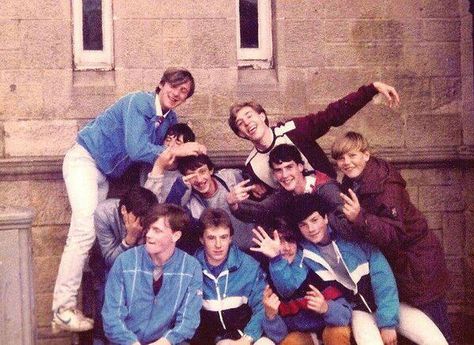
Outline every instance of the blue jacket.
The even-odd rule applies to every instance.
[[[157,116],[155,101],[156,92],[140,92],[131,93],[123,97],[91,121],[78,133],[77,142],[91,154],[100,170],[104,175],[115,178],[122,176],[125,171],[133,162],[140,161],[153,164],[156,157],[165,149],[162,145],[168,128],[177,122],[177,115],[171,110],[161,124],[157,128],[155,125]]]
[[[211,327],[214,337],[234,331],[241,332],[250,336],[256,341],[262,336],[262,322],[264,315],[262,300],[263,293],[265,286],[265,276],[258,262],[243,252],[235,245],[231,245],[225,265],[217,278],[213,276],[208,267],[205,257],[204,249],[197,250],[196,256],[202,267],[203,277],[203,315],[200,329],[207,329]],[[206,322],[213,324],[207,326]],[[219,321],[213,323],[214,319]]]
[[[397,327],[399,320],[399,299],[395,280],[389,265],[382,253],[374,247],[366,243],[347,241],[335,235],[330,245],[334,246],[336,252],[343,262],[349,272],[352,279],[352,284],[348,285],[338,278],[327,262],[320,254],[318,247],[306,240],[302,241],[303,250],[302,263],[303,270],[294,274],[289,268],[277,274],[272,274],[272,281],[282,295],[288,295],[294,292],[306,278],[305,270],[312,270],[325,281],[337,281],[352,293],[348,296],[344,296],[353,304],[354,309],[359,309],[374,313],[378,328]]]
[[[352,309],[350,304],[343,296],[337,296],[336,298],[328,299],[328,311],[320,315],[308,309],[301,309],[292,315],[281,316],[279,315],[272,320],[265,318],[263,322],[263,328],[266,335],[272,340],[277,343],[281,342],[286,335],[291,331],[314,332],[322,331],[327,326],[345,326],[350,324]],[[270,261],[269,270],[274,287],[282,302],[290,301],[298,299],[305,295],[305,292],[309,290],[308,284],[312,284],[325,295],[325,288],[331,288],[336,287],[342,294],[343,290],[339,284],[331,281],[327,282],[323,280],[315,274],[311,274],[308,270],[307,266],[302,264],[303,260],[303,252],[299,247],[293,262],[290,263],[280,255]],[[300,285],[296,287],[298,281]]]
[[[192,337],[199,323],[199,314],[202,304],[202,275],[201,268],[196,259],[176,248],[172,256],[163,266],[163,279],[161,288],[156,296],[153,290],[153,278],[152,274],[155,266],[143,245],[131,249],[118,256],[108,276],[105,291],[105,301],[102,313],[105,333],[108,339],[114,344],[132,344],[137,341],[143,344],[151,342],[163,337],[167,338],[171,344],[177,344]]]

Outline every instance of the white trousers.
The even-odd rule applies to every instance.
[[[63,164],[63,173],[71,209],[71,220],[66,243],[61,259],[53,295],[53,311],[61,307],[75,307],[77,303],[77,295],[81,283],[83,270],[89,251],[95,241],[94,212],[99,202],[106,199],[109,186],[106,177],[99,171],[94,160],[86,149],[77,143],[66,153]]]
[[[399,325],[396,330],[400,334],[417,344],[422,345],[448,345],[442,333],[430,318],[420,310],[404,303],[400,303],[400,320]],[[354,338],[358,345],[383,345],[379,330],[376,323],[374,315],[367,312],[355,310],[352,314],[352,327]]]

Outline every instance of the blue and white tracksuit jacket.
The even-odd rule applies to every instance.
[[[78,133],[77,142],[87,150],[95,161],[100,171],[106,176],[115,178],[120,177],[131,164],[138,161],[153,164],[156,158],[164,149],[162,145],[169,127],[177,123],[177,114],[171,109],[160,125],[156,127],[157,112],[155,104],[156,93],[139,91],[124,96],[92,120]]]
[[[235,245],[231,245],[225,265],[217,278],[213,276],[208,267],[205,257],[204,249],[197,250],[196,256],[202,267],[203,277],[203,307],[201,315],[201,323],[196,334],[199,339],[194,339],[195,343],[204,344],[209,340],[213,341],[216,337],[225,337],[230,334],[234,334],[238,339],[244,334],[251,336],[256,342],[262,335],[262,322],[264,315],[262,300],[263,293],[265,286],[265,276],[258,262],[243,252]]]
[[[138,341],[143,345],[164,337],[169,340],[171,344],[177,344],[192,337],[199,323],[199,314],[202,304],[202,274],[201,267],[195,258],[176,248],[172,256],[163,266],[163,279],[161,288],[156,296],[153,290],[153,271],[156,266],[152,261],[143,245],[131,249],[118,256],[108,276],[105,291],[105,301],[102,312],[105,334],[111,343],[128,345]]]
[[[263,327],[265,334],[276,343],[280,343],[288,333],[293,331],[310,332],[320,332],[327,326],[346,326],[350,324],[352,311],[351,304],[342,295],[335,298],[326,300],[328,304],[328,311],[323,314],[318,314],[308,309],[300,309],[295,314],[283,316],[279,315],[272,319],[264,318]],[[273,284],[282,302],[294,300],[305,296],[306,291],[309,291],[308,284],[311,284],[324,294],[326,288],[337,288],[337,290],[344,294],[344,289],[337,283],[333,281],[326,281],[316,274],[309,271],[306,265],[303,264],[303,250],[298,248],[294,260],[290,263],[280,255],[272,259],[269,266],[269,271],[272,282],[278,281],[278,285],[274,283]],[[285,285],[281,284],[286,281]],[[296,285],[301,282],[299,286]]]
[[[393,328],[399,325],[399,304],[398,293],[395,280],[389,264],[381,252],[376,248],[366,243],[347,241],[333,234],[330,245],[334,246],[335,251],[344,264],[350,275],[353,284],[349,285],[339,278],[320,254],[318,246],[306,240],[301,241],[303,248],[302,267],[313,271],[325,281],[337,281],[349,291],[350,295],[345,297],[353,306],[354,310],[363,310],[374,314],[378,328]],[[291,274],[291,269],[289,265],[287,270],[277,275],[272,275],[273,282],[278,291],[284,295],[290,295],[301,285],[306,278],[306,274]]]

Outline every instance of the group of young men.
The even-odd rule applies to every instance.
[[[397,344],[397,332],[417,344],[452,344],[444,297],[447,281],[443,250],[422,216],[410,202],[401,176],[387,163],[370,155],[365,137],[351,131],[334,142],[332,155],[344,176],[343,187],[336,181],[335,170],[316,141],[332,127],[341,125],[381,92],[390,108],[400,102],[394,87],[378,82],[362,87],[319,112],[296,118],[271,128],[264,107],[254,102],[237,103],[230,108],[229,126],[236,135],[252,142],[254,147],[242,169],[216,170],[202,143],[196,143],[193,131],[185,124],[178,123],[173,110],[193,94],[195,85],[191,73],[182,69],[169,69],[164,74],[155,93],[136,92],[126,96],[89,123],[79,134],[77,143],[66,155],[63,171],[72,211],[71,224],[56,283],[53,306],[53,328],[74,331],[95,330],[95,344],[314,344],[321,338],[325,344]],[[95,322],[77,310],[76,300],[85,261],[95,239],[103,262],[96,302],[99,307]],[[107,179],[119,176],[134,162],[148,163],[150,167],[142,179],[143,187],[134,186],[120,199],[106,199]],[[86,186],[76,184],[79,176],[86,176]]]

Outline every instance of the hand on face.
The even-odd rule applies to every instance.
[[[139,217],[135,217],[132,212],[123,212],[123,218],[126,230],[126,235],[125,240],[127,244],[131,245],[135,245],[140,238],[142,237],[143,233],[143,228]]]
[[[189,142],[178,145],[175,145],[171,147],[171,154],[176,157],[195,156],[197,156],[201,154],[205,154],[207,153],[207,149],[204,145],[200,144],[197,142]]]

